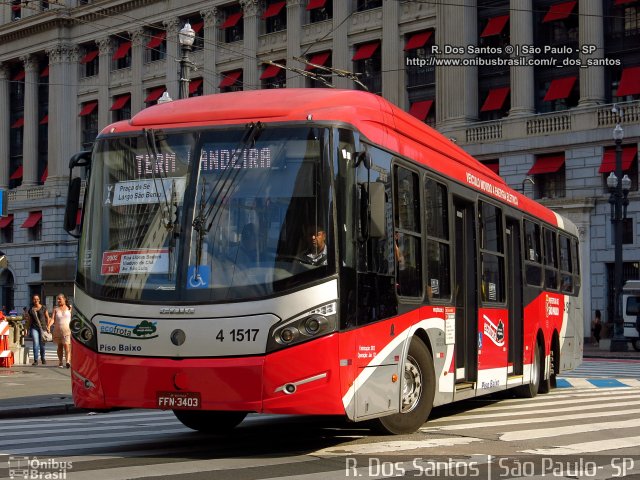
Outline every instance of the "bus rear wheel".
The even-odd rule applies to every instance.
[[[640,338],[639,338],[632,340],[632,344],[633,348],[637,351],[640,351]]]
[[[536,343],[531,374],[531,380],[529,384],[520,386],[515,389],[517,395],[524,398],[532,398],[536,396],[540,388],[542,373],[542,354],[540,345]]]
[[[404,366],[404,382],[401,400],[400,413],[398,413],[383,417],[374,420],[374,428],[382,433],[389,434],[402,434],[413,433],[426,422],[433,406],[435,391],[435,375],[432,355],[422,340],[415,336],[411,342]]]
[[[177,419],[187,427],[200,432],[207,433],[223,434],[229,432],[242,422],[246,416],[248,412],[234,411],[206,411],[184,410],[173,410]]]

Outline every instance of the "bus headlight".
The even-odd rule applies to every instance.
[[[96,331],[95,327],[76,307],[74,309],[72,318],[69,325],[73,338],[87,347],[94,351],[97,351]]]
[[[337,330],[337,304],[334,302],[321,306],[297,316],[287,321],[281,323],[273,327],[268,343],[267,351],[271,351],[310,340]]]

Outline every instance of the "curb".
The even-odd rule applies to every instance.
[[[0,412],[0,419],[13,419],[29,417],[33,417],[77,413],[81,413],[83,409],[78,408],[72,403],[63,403],[65,404],[43,405],[44,404],[37,405],[13,407],[1,407]]]

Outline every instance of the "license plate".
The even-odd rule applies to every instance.
[[[199,392],[157,392],[157,406],[161,409],[201,409],[201,396]]]

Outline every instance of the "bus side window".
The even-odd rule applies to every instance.
[[[556,233],[547,228],[543,228],[544,238],[544,254],[545,276],[545,287],[552,290],[558,290],[558,257],[557,250]]]
[[[504,280],[505,274],[504,248],[503,235],[504,231],[502,217],[502,210],[495,206],[485,202],[479,201],[478,206],[480,220],[479,224],[480,228],[481,278],[481,294],[483,302],[505,302],[505,284]]]
[[[525,241],[525,273],[526,283],[531,286],[536,286],[538,287],[542,285],[541,249],[540,226],[533,222],[524,219]]]
[[[559,235],[560,251],[559,249],[560,257],[561,292],[571,294],[573,293],[573,277],[572,273],[573,267],[573,262],[571,256],[571,242],[569,238],[563,235]]]
[[[427,291],[429,299],[449,299],[451,295],[451,275],[449,229],[448,193],[445,185],[427,177],[425,181],[425,207],[427,278]]]
[[[394,197],[395,209],[394,209],[396,233],[394,237],[398,248],[395,255],[397,264],[397,292],[399,296],[422,297],[423,293],[422,283],[421,220],[419,178],[418,174],[402,167],[394,166],[394,184],[395,188]]]

